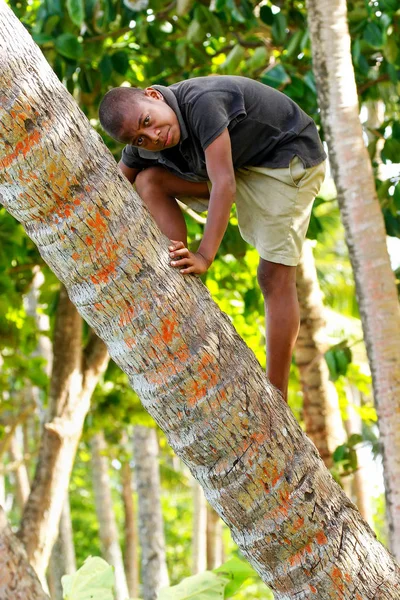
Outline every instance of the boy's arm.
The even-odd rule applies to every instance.
[[[120,169],[123,174],[128,180],[129,182],[133,184],[137,176],[141,169],[131,168],[127,166],[120,160],[118,164],[119,169]]]
[[[176,242],[170,249],[172,261],[171,265],[175,267],[185,267],[180,271],[185,274],[192,273],[199,274],[205,272],[213,261],[228,225],[231,207],[235,198],[236,187],[234,169],[232,161],[231,144],[229,133],[226,128],[208,147],[205,152],[206,164],[207,171],[212,184],[207,220],[203,237],[197,252],[193,254],[184,248],[182,243]]]

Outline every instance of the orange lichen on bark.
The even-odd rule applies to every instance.
[[[164,320],[161,327],[161,336],[163,340],[166,344],[170,344],[175,336],[178,325],[177,321],[173,316]]]
[[[15,146],[14,150],[9,154],[3,157],[0,161],[0,167],[5,168],[9,167],[18,156],[21,153],[25,158],[30,149],[37,144],[38,144],[41,138],[41,134],[39,130],[37,130],[27,135],[24,139],[19,141]]]
[[[214,357],[206,353],[205,353],[198,364],[195,375],[196,379],[185,389],[188,396],[188,402],[191,407],[195,406],[201,399],[205,397],[209,389],[213,388],[218,383],[218,366]],[[207,367],[212,367],[211,369]]]
[[[327,543],[327,539],[326,536],[322,530],[318,532],[315,537],[316,541],[319,545],[324,545]]]

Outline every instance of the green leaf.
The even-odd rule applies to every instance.
[[[220,69],[229,74],[234,74],[238,66],[243,58],[244,58],[245,52],[244,48],[239,44],[236,44],[232,49],[227,56],[226,60],[221,64]]]
[[[274,15],[274,21],[272,27],[272,37],[274,42],[280,45],[284,43],[287,35],[286,29],[287,25],[287,21],[285,15],[281,12],[277,13],[279,14]]]
[[[194,19],[195,20],[192,20],[187,30],[186,36],[187,40],[193,43],[199,42],[203,40],[204,36],[204,34],[202,26],[200,22]]]
[[[334,353],[332,350],[328,350],[325,354],[325,359],[327,363],[330,375],[330,379],[333,381],[336,381],[339,375],[338,375],[336,362],[335,358]]]
[[[388,37],[386,42],[383,48],[383,54],[387,61],[392,64],[396,64],[399,54],[399,47],[398,42],[394,35]]]
[[[41,33],[37,33],[39,34],[33,34],[33,38],[36,44],[40,46],[53,41],[53,37],[49,34]]]
[[[296,53],[298,52],[300,44],[304,34],[304,30],[297,30],[291,37],[286,47],[286,54],[289,58],[290,57]]]
[[[236,21],[240,23],[245,23],[246,19],[245,18],[239,9],[235,1],[236,0],[226,0],[226,6],[228,10],[234,21]]]
[[[125,74],[129,67],[129,61],[126,51],[119,51],[110,56],[111,60],[114,70],[121,75]]]
[[[68,12],[73,23],[80,27],[84,19],[84,5],[83,0],[67,0],[66,4]]]
[[[384,40],[384,36],[383,32],[379,26],[374,22],[370,22],[364,30],[363,37],[368,44],[374,48],[381,48],[383,44]]]
[[[265,5],[260,8],[260,17],[263,22],[270,26],[272,26],[272,25],[274,21],[274,16],[270,7],[266,5]]]
[[[381,154],[382,158],[385,163],[389,160],[394,163],[398,162],[400,154],[400,141],[392,137],[386,140],[383,148]]]
[[[268,54],[267,50],[265,46],[256,48],[253,54],[247,62],[248,69],[258,69],[262,67],[267,64]]]
[[[223,600],[224,596],[224,590],[226,586],[230,581],[228,577],[209,571],[190,577],[186,578],[176,586],[161,589],[156,597],[160,600]]]
[[[89,557],[78,571],[73,575],[64,575],[61,580],[63,591],[63,600],[114,600],[114,575],[113,568],[105,561],[98,557]]]
[[[256,577],[257,575],[251,566],[246,562],[235,557],[225,563],[212,571],[223,576],[229,577],[230,581],[225,588],[225,598],[229,598],[235,594],[246,580],[250,577]]]
[[[103,82],[108,82],[111,76],[113,69],[113,64],[109,55],[104,55],[99,64],[99,67],[101,74]]]
[[[178,42],[176,48],[175,52],[177,61],[180,66],[183,67],[186,65],[187,61],[187,45],[185,40]]]
[[[351,434],[348,440],[348,444],[350,447],[354,447],[355,446],[363,441],[363,439],[362,435],[358,434]]]
[[[58,52],[63,56],[67,58],[77,60],[81,58],[83,54],[83,49],[77,38],[72,34],[68,33],[64,33],[59,36],[55,39],[55,46]]]
[[[342,444],[337,447],[334,452],[332,457],[334,462],[341,462],[344,458],[346,454],[347,450],[347,446],[346,444]]]
[[[281,87],[284,84],[290,82],[290,78],[282,65],[278,64],[271,69],[264,73],[261,78],[262,82],[275,88]]]

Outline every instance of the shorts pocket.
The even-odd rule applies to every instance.
[[[299,157],[295,155],[290,162],[289,167],[289,174],[293,184],[295,187],[299,188],[302,180],[306,175],[307,171]]]

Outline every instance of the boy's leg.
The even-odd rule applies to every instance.
[[[296,288],[296,267],[273,263],[261,258],[257,274],[260,287],[264,297],[266,322],[267,358],[267,375],[272,384],[281,391],[285,400],[287,400],[288,381],[292,354],[299,330],[300,319],[299,312],[299,307]]]
[[[161,230],[169,239],[182,241],[187,246],[187,233],[185,221],[182,213],[175,199],[178,198],[188,196],[203,198],[209,198],[209,193],[207,182],[190,182],[180,178],[162,167],[156,167],[148,168],[140,172],[137,176],[135,181],[136,189],[138,193],[147,207]]]

